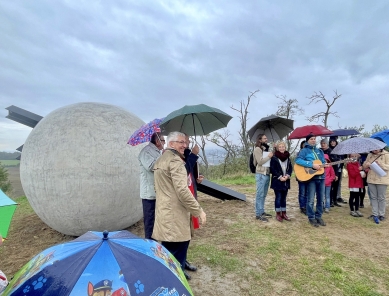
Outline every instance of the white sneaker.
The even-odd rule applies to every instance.
[[[351,216],[355,217],[359,217],[359,216],[355,211],[351,211],[350,214]]]
[[[324,212],[327,213],[329,213],[330,212],[329,208],[325,208]]]
[[[363,217],[364,215],[359,211],[354,212],[359,216],[357,217]]]

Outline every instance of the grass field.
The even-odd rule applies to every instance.
[[[16,166],[20,164],[20,160],[0,160],[0,163],[6,167],[11,166]]]
[[[222,180],[214,180],[234,190],[246,194],[247,202],[237,201],[223,201],[199,193],[199,200],[207,215],[207,224],[196,232],[189,246],[188,259],[199,267],[197,272],[191,273],[192,279],[189,283],[195,295],[213,296],[218,295],[336,295],[389,295],[389,221],[385,221],[377,225],[367,218],[371,211],[367,196],[365,200],[365,208],[361,209],[366,217],[356,218],[349,215],[349,209],[347,204],[339,208],[331,208],[330,214],[324,214],[323,218],[328,223],[326,227],[314,228],[308,224],[307,217],[300,213],[297,198],[297,182],[292,178],[292,188],[289,193],[287,203],[288,213],[292,220],[280,223],[274,219],[274,195],[270,188],[265,207],[273,216],[267,224],[254,218],[255,182],[252,174],[245,176],[231,176]],[[15,199],[20,204],[13,219],[8,239],[0,249],[1,270],[10,276],[23,266],[32,256],[54,244],[68,241],[75,238],[57,232],[46,225],[33,212],[26,198],[20,197]],[[141,221],[126,229],[143,238],[143,224]],[[342,184],[343,197],[348,197],[346,177]]]

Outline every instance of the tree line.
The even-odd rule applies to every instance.
[[[22,154],[19,152],[0,152],[0,160],[14,160]]]

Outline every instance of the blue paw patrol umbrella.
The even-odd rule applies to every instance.
[[[114,296],[145,295],[193,295],[179,264],[174,257],[161,245],[154,241],[140,238],[127,231],[107,232],[94,232],[90,231],[75,240],[49,248],[37,255],[22,268],[14,277],[4,292],[4,295],[22,296],[61,296],[65,295],[78,296],[82,295],[93,296],[107,295]]]

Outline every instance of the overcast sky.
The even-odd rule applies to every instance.
[[[367,130],[371,130],[374,124],[388,125],[389,85],[389,1],[377,1],[235,1],[207,0],[173,1],[121,1],[43,0],[25,1],[0,1],[0,150],[14,150],[25,142],[32,129],[4,117],[9,113],[4,108],[14,105],[44,117],[57,108],[80,102],[96,102],[112,104],[123,108],[137,115],[145,122],[162,117],[183,106],[204,103],[234,116],[227,129],[237,136],[239,125],[238,113],[232,110],[231,106],[237,107],[253,91],[260,90],[249,106],[249,128],[261,118],[276,112],[279,101],[275,96],[281,95],[298,100],[305,113],[295,118],[295,127],[310,124],[305,118],[325,109],[323,103],[309,105],[308,97],[315,92],[321,92],[331,99],[335,90],[342,95],[332,108],[340,117],[329,117],[329,128],[365,125]]]

